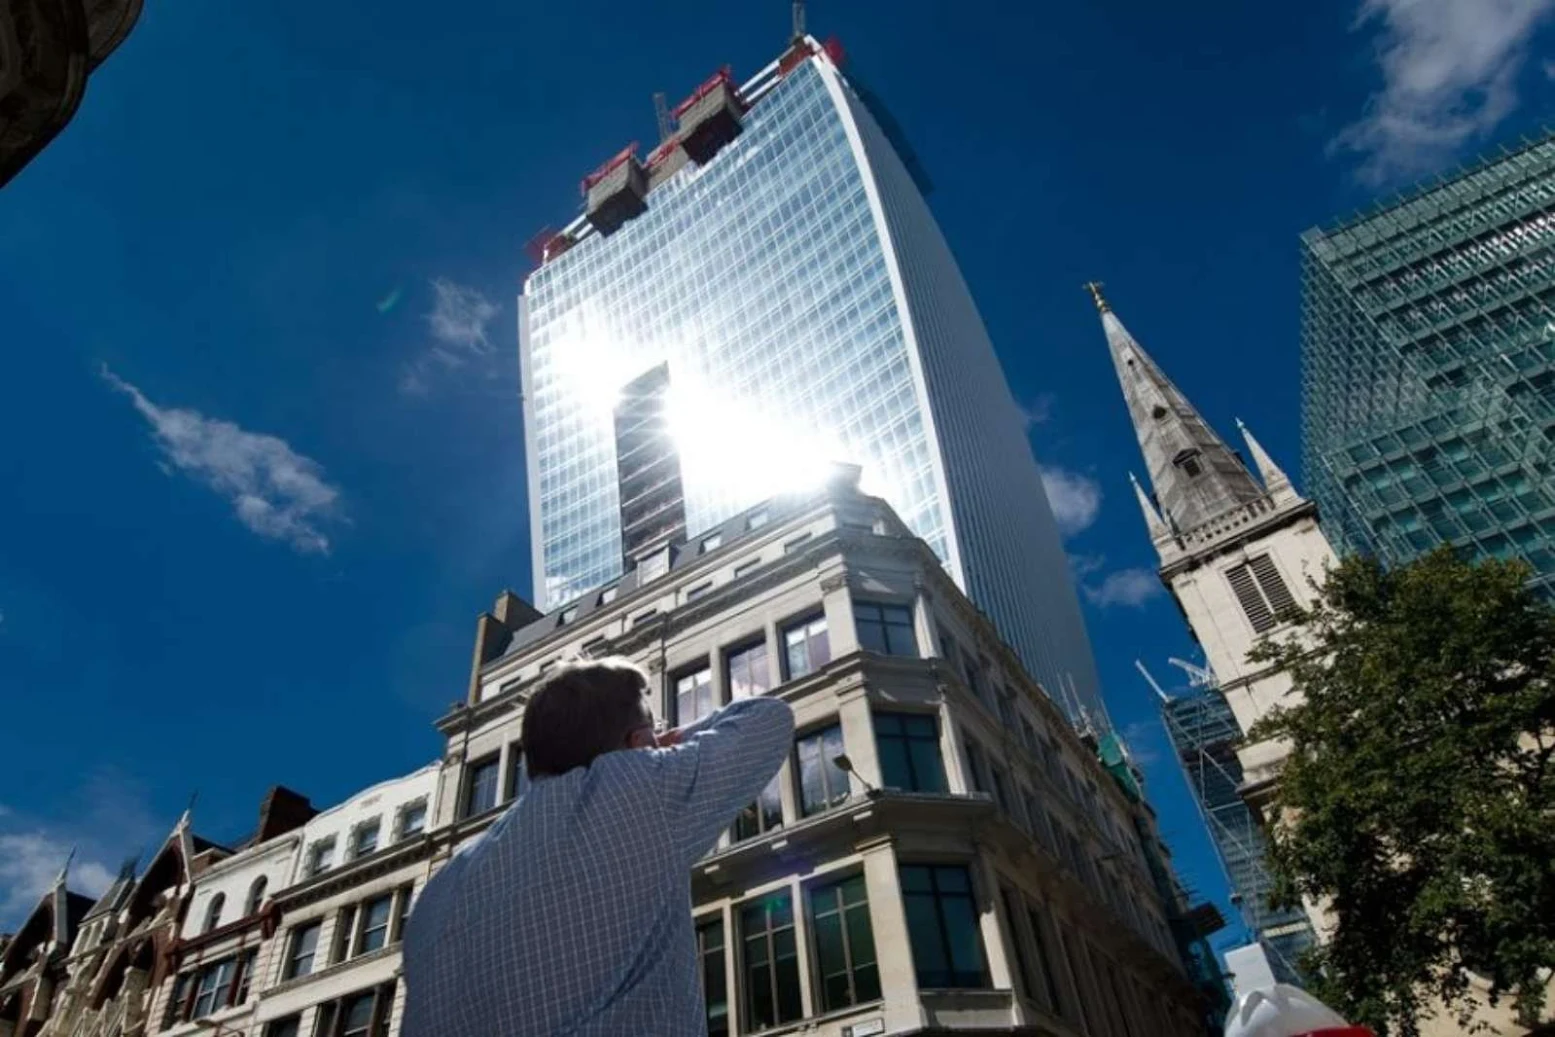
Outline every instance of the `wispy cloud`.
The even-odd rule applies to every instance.
[[[1363,0],[1356,21],[1357,28],[1382,22],[1377,48],[1384,86],[1370,98],[1364,116],[1339,134],[1332,147],[1362,156],[1359,177],[1375,185],[1432,171],[1449,161],[1464,144],[1483,137],[1513,111],[1518,103],[1517,80],[1538,24],[1555,9],[1555,0]]]
[[[481,367],[488,378],[496,372],[490,362],[495,352],[487,330],[501,309],[475,288],[461,285],[442,277],[431,281],[435,304],[426,317],[433,342],[422,354],[406,365],[400,380],[401,391],[412,396],[428,393],[437,374],[473,366]]]
[[[1106,559],[1105,555],[1099,554],[1070,554],[1069,559],[1069,565],[1073,578],[1077,581],[1083,581],[1088,577],[1100,571],[1105,567]]]
[[[29,816],[19,809],[0,803],[0,930],[10,930],[20,923],[50,887],[73,850],[68,883],[70,889],[93,897],[102,893],[113,879],[121,859],[147,850],[162,835],[161,827],[151,816],[137,783],[115,772],[101,771],[89,775],[75,794],[71,809],[61,813],[71,820],[51,822]]]
[[[1051,419],[1056,399],[1052,393],[1040,393],[1031,399],[1021,404],[1020,407],[1025,425],[1028,430],[1035,426],[1047,423]]]
[[[302,553],[328,553],[329,541],[321,527],[340,516],[340,491],[326,480],[321,464],[294,451],[285,441],[275,436],[246,431],[234,423],[204,416],[195,410],[159,407],[133,385],[121,379],[104,365],[100,373],[109,385],[128,396],[139,413],[150,423],[153,435],[165,458],[164,471],[178,470],[228,499],[242,524],[261,537],[283,541]]]
[[[1118,606],[1138,608],[1155,598],[1164,594],[1164,590],[1155,572],[1146,568],[1137,567],[1117,570],[1107,574],[1098,584],[1082,583],[1082,592],[1091,603],[1100,608],[1108,608]]]
[[[1121,733],[1122,738],[1135,762],[1142,767],[1151,767],[1163,758],[1164,733],[1158,722],[1134,721],[1125,725]]]
[[[1089,527],[1097,517],[1102,499],[1102,492],[1098,483],[1087,476],[1056,466],[1041,466],[1041,477],[1048,500],[1060,531],[1065,536],[1072,536]]]

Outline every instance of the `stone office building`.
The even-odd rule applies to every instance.
[[[1173,946],[1166,904],[1152,880],[1137,817],[1128,800],[919,539],[881,502],[845,487],[784,509],[776,502],[745,513],[582,599],[542,617],[508,595],[481,622],[468,700],[438,722],[449,746],[437,824],[449,831],[440,858],[478,836],[525,783],[519,737],[524,699],[556,664],[582,656],[623,655],[651,672],[654,714],[670,725],[687,724],[733,698],[779,694],[795,708],[795,751],[765,792],[740,815],[691,875],[710,1035],[803,1031],[836,1037],[960,1031],[1137,1037],[1199,1033],[1197,995]]]
[[[651,672],[655,715],[683,725],[736,697],[779,694],[797,713],[795,752],[765,792],[743,812],[691,875],[710,1035],[806,1033],[834,1037],[970,1031],[1080,1037],[1179,1037],[1200,1032],[1202,1002],[1172,939],[1187,912],[1158,882],[1162,849],[1147,806],[1121,789],[933,556],[884,503],[842,484],[822,494],[760,506],[580,600],[543,615],[509,593],[479,623],[468,698],[437,723],[447,743],[444,758],[411,774],[374,785],[321,814],[286,789],[272,791],[255,836],[230,849],[193,836],[186,816],[138,879],[127,873],[95,906],[54,891],[0,957],[0,1024],[22,1015],[0,1037],[187,1037],[397,1037],[404,1002],[399,943],[417,892],[459,847],[478,837],[525,787],[519,730],[525,698],[561,660],[606,654],[630,657]]]

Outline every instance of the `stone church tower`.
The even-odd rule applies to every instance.
[[[1122,324],[1103,297],[1098,284],[1090,284],[1147,471],[1151,493],[1130,476],[1160,562],[1158,574],[1178,604],[1244,734],[1291,690],[1288,675],[1248,661],[1247,654],[1264,637],[1280,634],[1292,609],[1309,605],[1328,567],[1336,563],[1335,553],[1318,525],[1315,505],[1298,494],[1289,479],[1239,420],[1238,427],[1257,473],[1255,478],[1240,454],[1227,446]],[[1270,788],[1284,751],[1276,744],[1245,744],[1239,752],[1246,780],[1243,793],[1257,806]]]

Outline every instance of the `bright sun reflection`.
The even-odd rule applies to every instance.
[[[692,381],[672,375],[667,402],[667,418],[680,458],[683,475],[688,485],[714,487],[726,499],[748,504],[777,495],[815,489],[825,481],[834,463],[854,460],[840,440],[817,429],[800,427],[762,412],[753,402],[733,401]]]

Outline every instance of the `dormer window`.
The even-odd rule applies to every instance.
[[[1189,448],[1178,453],[1173,459],[1172,464],[1180,469],[1191,479],[1201,474],[1202,469],[1201,454],[1197,449]]]

